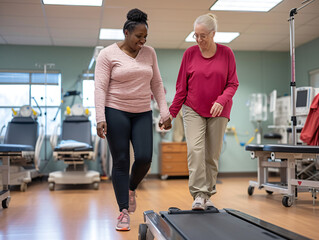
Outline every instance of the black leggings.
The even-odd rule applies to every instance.
[[[105,111],[107,127],[107,135],[106,135],[113,161],[112,176],[112,181],[118,205],[119,205],[119,210],[128,209],[129,203],[129,189],[134,191],[147,173],[151,165],[153,146],[152,123],[152,111],[137,113],[130,113],[107,107],[106,106]],[[132,166],[131,172],[131,176],[129,176],[130,161],[130,141],[132,142],[135,160]]]

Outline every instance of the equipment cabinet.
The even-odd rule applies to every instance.
[[[186,142],[163,142],[161,143],[160,144],[160,153],[159,155],[160,173],[162,180],[167,179],[168,176],[187,176],[189,175],[187,162],[187,149]]]

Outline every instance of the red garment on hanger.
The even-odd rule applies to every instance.
[[[304,126],[301,132],[300,138],[301,140],[309,145],[319,145],[319,94],[317,94],[313,100],[311,106],[310,105],[310,110],[308,115]]]

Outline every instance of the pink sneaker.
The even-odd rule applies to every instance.
[[[121,231],[129,231],[130,229],[130,217],[128,213],[128,210],[127,209],[123,209],[118,218],[117,217],[117,221],[118,221],[116,226],[116,230]]]
[[[135,212],[136,208],[136,195],[135,191],[133,191],[129,190],[129,205],[128,212],[131,214]]]

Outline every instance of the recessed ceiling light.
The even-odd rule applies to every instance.
[[[66,0],[42,0],[43,4],[56,5],[69,5],[86,6],[102,6],[103,0]]]
[[[217,0],[210,9],[210,10],[223,11],[250,11],[263,12],[267,12],[280,3],[283,0]]]
[[[229,43],[239,36],[240,34],[237,32],[216,32],[214,37],[214,41],[218,43]],[[187,37],[185,40],[187,42],[195,42],[197,41],[193,38],[194,32],[193,30]]]
[[[121,29],[107,29],[103,28],[99,30],[101,31],[100,32],[99,39],[104,40],[123,40],[124,38],[123,30]]]

